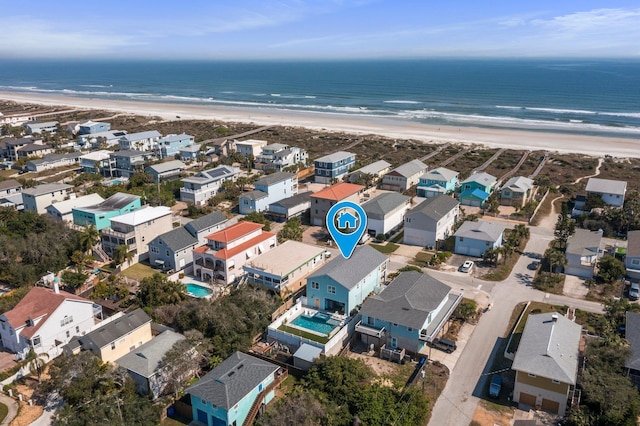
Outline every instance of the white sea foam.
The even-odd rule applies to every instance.
[[[383,101],[383,103],[394,104],[420,104],[423,102],[408,100],[385,100],[387,101]]]

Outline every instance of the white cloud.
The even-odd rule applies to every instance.
[[[640,9],[606,9],[604,8],[578,12],[555,17],[550,19],[538,19],[530,21],[534,26],[538,26],[570,32],[584,32],[602,29],[609,29],[613,27],[621,30],[632,29],[636,31],[640,28]]]

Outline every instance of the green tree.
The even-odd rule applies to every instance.
[[[93,247],[99,240],[100,236],[99,232],[95,226],[92,224],[88,226],[80,233],[79,240],[82,249],[85,253],[89,253]]]
[[[77,250],[72,253],[72,254],[70,258],[71,263],[75,266],[76,270],[76,272],[80,272],[81,271],[81,267],[83,264],[85,260],[85,255],[82,251],[78,250]]]
[[[113,252],[113,258],[116,265],[122,265],[126,262],[130,262],[133,258],[134,254],[130,249],[129,244],[121,244],[114,247]]]
[[[240,217],[239,221],[248,221],[256,223],[264,224],[264,225],[263,229],[266,231],[270,231],[271,227],[271,223],[265,216],[265,215],[259,212],[252,212],[241,218]]]
[[[553,248],[549,248],[544,252],[544,257],[549,266],[549,272],[554,272],[557,266],[562,266],[566,265],[566,259],[565,254],[561,251]]]
[[[562,211],[558,217],[555,228],[554,234],[561,248],[566,247],[566,243],[569,237],[575,233],[575,222],[569,215],[567,209],[566,204],[563,204]]]
[[[155,273],[151,277],[147,277],[142,280],[136,297],[137,303],[144,308],[154,308],[159,306],[178,303],[186,299],[186,290],[185,286],[182,282],[169,280],[166,275],[159,273]]]
[[[292,218],[287,222],[281,230],[277,233],[278,242],[282,243],[288,240],[302,241],[303,233],[303,229],[301,225],[301,220],[298,218]]]
[[[80,272],[74,272],[70,270],[67,270],[62,273],[61,277],[64,284],[67,287],[75,290],[84,284],[89,276]]]
[[[489,263],[493,265],[497,265],[500,253],[500,250],[494,247],[492,247],[488,249],[483,253],[483,261]]]
[[[190,338],[178,341],[172,347],[165,355],[162,360],[163,368],[163,375],[167,381],[167,387],[166,392],[173,392],[174,399],[178,399],[180,394],[190,379],[197,374],[200,368],[200,363],[202,359],[201,349],[203,337],[201,333],[195,330],[189,332]]]
[[[141,187],[149,184],[154,182],[153,177],[150,173],[140,171],[135,173],[129,178],[128,187],[129,189],[137,187]]]
[[[454,313],[455,316],[463,320],[463,321],[467,321],[475,317],[477,310],[477,303],[471,299],[463,298],[459,305],[457,307]]]
[[[38,384],[42,382],[42,376],[44,372],[46,365],[47,361],[46,361],[49,357],[47,353],[37,354],[32,350],[29,353],[27,358],[28,362],[28,366],[30,373],[36,376],[38,380]]]
[[[626,274],[626,270],[622,261],[612,256],[605,256],[600,259],[597,265],[598,269],[597,277],[603,281],[608,283],[612,283],[622,277]]]

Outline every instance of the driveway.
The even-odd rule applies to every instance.
[[[563,293],[565,295],[573,298],[584,299],[588,293],[589,289],[585,284],[585,280],[576,276],[566,275],[564,284]]]
[[[14,418],[17,414],[18,410],[18,405],[16,401],[8,396],[0,392],[0,402],[8,407],[8,412],[4,420],[0,424],[2,426],[9,425]]]

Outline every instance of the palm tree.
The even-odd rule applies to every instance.
[[[121,265],[126,262],[130,262],[133,258],[133,252],[129,248],[129,244],[122,244],[114,247],[114,254],[113,258],[116,265]]]
[[[100,235],[97,229],[94,225],[88,225],[80,235],[80,244],[82,249],[84,253],[90,252],[92,248],[99,240]]]
[[[553,272],[554,269],[558,266],[562,266],[566,264],[566,257],[562,251],[551,248],[544,253],[544,256],[549,264],[549,272]]]
[[[46,366],[46,359],[50,358],[46,353],[38,354],[31,350],[28,357],[30,360],[28,364],[31,374],[36,375],[38,379],[38,383],[41,383],[41,378]]]

